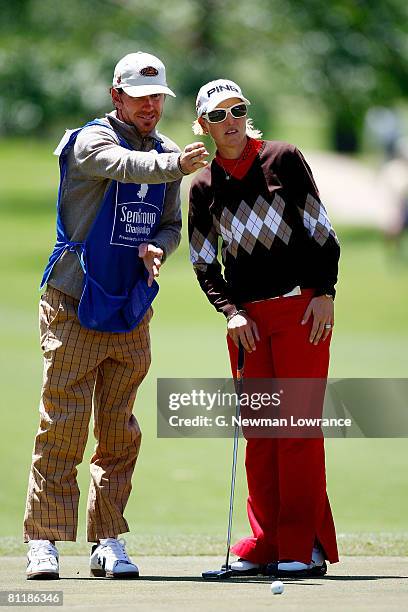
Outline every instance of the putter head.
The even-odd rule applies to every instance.
[[[210,570],[202,573],[202,577],[203,579],[212,580],[223,580],[228,579],[233,575],[233,571],[231,569],[229,565],[227,570],[224,565],[222,568],[218,570]]]

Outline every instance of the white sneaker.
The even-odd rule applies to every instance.
[[[55,546],[48,540],[30,540],[29,545],[29,550],[27,556],[28,563],[27,564],[26,574],[28,580],[55,579],[59,579],[59,561],[58,552]]]
[[[278,571],[288,571],[293,572],[300,571],[311,570],[315,568],[319,568],[323,566],[325,561],[323,554],[320,548],[314,547],[312,553],[312,560],[310,564],[306,564],[301,562],[294,561],[286,562],[278,562]]]
[[[242,558],[232,562],[230,567],[236,575],[257,575],[261,567],[260,564],[254,563]]]
[[[112,578],[131,579],[139,577],[139,569],[129,558],[125,550],[125,544],[124,540],[118,540],[114,538],[100,539],[100,543],[93,546],[90,558],[90,572],[91,576]]]

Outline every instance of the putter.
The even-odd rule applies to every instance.
[[[237,423],[240,412],[240,396],[242,392],[242,388],[244,368],[244,349],[240,341],[238,352],[238,360],[236,376],[237,401],[236,408],[236,418],[234,432],[233,457],[232,465],[229,510],[227,541],[227,548],[225,564],[218,570],[210,570],[202,573],[203,579],[213,579],[222,580],[230,578],[234,573],[229,564],[230,548],[231,543],[232,521],[235,489],[236,471],[237,457],[239,434],[239,426]]]

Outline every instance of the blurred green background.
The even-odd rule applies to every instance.
[[[38,284],[54,240],[58,166],[52,151],[65,128],[78,125],[111,109],[108,91],[114,64],[126,53],[142,49],[156,54],[166,62],[169,85],[179,94],[176,100],[167,100],[160,129],[182,146],[191,141],[195,91],[206,80],[224,75],[237,80],[252,101],[251,114],[266,138],[288,140],[303,149],[307,159],[318,152],[334,169],[333,201],[325,200],[342,244],[342,252],[330,375],[337,377],[406,377],[408,336],[408,266],[405,243],[392,222],[378,223],[368,183],[397,161],[405,178],[400,144],[406,135],[408,73],[407,5],[397,0],[371,3],[334,0],[329,7],[321,1],[256,1],[249,6],[246,2],[177,0],[170,5],[155,1],[74,0],[63,7],[49,0],[16,0],[13,4],[1,2],[0,95],[0,196],[2,293],[0,318],[3,431],[0,452],[3,473],[0,494],[0,552],[19,550],[30,456],[37,424],[42,362],[37,329]],[[153,366],[139,393],[135,410],[144,435],[132,493],[126,512],[138,553],[221,552],[226,529],[232,440],[156,439],[156,377],[221,377],[229,375],[223,317],[214,312],[197,285],[188,257],[185,230],[181,246],[163,268],[152,327]],[[387,545],[387,552],[407,551],[408,457],[406,440],[327,440],[328,487],[343,552],[371,552]],[[368,172],[367,196],[350,197],[339,160],[348,160],[357,173]],[[242,442],[234,526],[235,536],[247,534]],[[91,435],[79,476],[81,489],[80,536],[83,540],[89,459],[94,442]],[[186,221],[188,178],[183,182],[183,216]],[[386,214],[389,203],[379,198]]]

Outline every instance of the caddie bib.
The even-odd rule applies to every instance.
[[[67,169],[67,155],[81,130],[93,125],[100,125],[112,129],[104,123],[94,120],[81,128],[68,132],[58,148],[60,171],[60,183],[57,204],[57,240],[43,275],[41,287],[45,285],[55,264],[66,250],[76,252],[84,273],[84,285],[78,309],[78,317],[83,326],[94,330],[112,332],[126,332],[134,329],[144,316],[158,292],[159,286],[155,280],[150,288],[147,284],[148,273],[142,260],[138,255],[138,248],[141,243],[151,241],[157,232],[163,210],[166,184],[147,184],[123,183],[112,180],[89,232],[84,242],[73,242],[68,239],[61,216],[61,197],[62,185]],[[129,144],[119,136],[121,147],[132,150]],[[164,152],[158,141],[155,149],[159,153]]]

